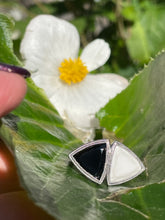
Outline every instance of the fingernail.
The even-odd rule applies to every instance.
[[[21,67],[16,66],[2,63],[0,63],[0,71],[3,71],[11,73],[15,73],[20,75],[24,77],[25,78],[31,77],[29,76],[31,75],[29,71]]]

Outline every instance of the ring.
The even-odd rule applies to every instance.
[[[145,169],[144,165],[134,152],[133,152],[127,147],[120,142],[116,141],[111,144],[108,139],[100,139],[102,140],[97,140],[83,145],[73,151],[69,154],[69,158],[82,174],[84,174],[88,178],[96,183],[101,184],[104,180],[106,176],[107,180],[107,185],[116,185],[121,184],[130,180],[136,177],[144,171]]]

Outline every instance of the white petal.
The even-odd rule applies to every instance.
[[[50,99],[63,118],[69,118],[73,125],[79,128],[84,130],[93,128],[98,126],[98,121],[95,117],[95,113],[102,107],[111,99],[127,87],[128,81],[124,78],[118,75],[114,74],[99,74],[97,75],[88,75],[81,83],[70,86],[60,82],[54,88],[54,92]]]
[[[85,47],[81,55],[82,62],[83,61],[86,65],[87,67],[89,72],[90,72],[105,64],[108,59],[110,56],[111,51],[108,43],[101,39],[97,39],[93,41]]]
[[[32,78],[36,85],[41,88],[44,89],[45,92],[49,99],[53,96],[56,91],[57,94],[59,86],[61,84],[60,80],[61,81],[59,77],[51,75],[33,74],[32,73]],[[61,89],[61,86],[60,87]]]
[[[21,53],[25,61],[25,65],[29,70],[39,72],[39,74],[46,74],[50,75],[54,73],[57,74],[58,72],[58,68],[63,60],[65,58],[69,58],[69,57],[73,58],[77,57],[78,52],[79,48],[79,37],[78,33],[76,29],[73,25],[68,22],[50,15],[40,15],[31,20],[31,21],[27,27],[24,37],[21,44]],[[47,71],[48,68],[51,71]]]
[[[38,86],[44,89],[47,95],[52,103],[58,111],[64,120],[67,127],[73,134],[85,142],[93,140],[94,134],[94,128],[99,127],[98,121],[95,117],[95,113],[108,102],[111,98],[115,97],[117,93],[121,92],[128,84],[127,80],[119,75],[113,74],[99,74],[97,75],[89,75],[81,82],[77,84],[69,85],[62,82],[58,77],[42,75],[32,75],[33,79]]]
[[[64,124],[65,126],[74,136],[83,141],[83,143],[86,143],[91,141],[94,140],[95,134],[95,129],[93,128],[81,129],[83,128],[78,128],[72,123],[74,122],[69,121],[71,120],[65,117],[64,120]]]
[[[93,140],[95,135],[94,134],[94,129],[92,128],[77,128],[77,126],[68,116],[67,109],[66,111],[67,106],[65,106],[66,100],[68,100],[68,92],[71,88],[71,86],[69,86],[61,81],[58,77],[41,75],[34,74],[33,73],[32,78],[36,84],[38,86],[43,89],[50,100],[55,107],[59,112],[61,116],[64,120],[65,126],[70,132],[85,143]]]

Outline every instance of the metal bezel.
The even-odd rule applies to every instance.
[[[111,151],[110,146],[110,141],[107,139],[100,139],[102,140],[98,140],[90,142],[81,146],[69,154],[69,157],[70,159],[80,172],[82,173],[88,178],[94,182],[99,183],[97,184],[101,184],[105,178],[105,177],[107,174],[107,169],[109,158],[110,158],[109,155]],[[101,144],[104,143],[106,144],[106,156],[105,160],[104,169],[100,179],[98,179],[93,176],[81,167],[77,161],[75,160],[74,155],[79,152],[87,148],[89,148],[94,147],[92,146],[99,144]]]
[[[118,185],[131,180],[138,176],[140,174],[145,170],[145,168],[143,164],[136,154],[133,152],[127,147],[121,143],[117,141],[116,141],[112,143],[111,148],[111,156],[108,164],[107,171],[107,184],[110,185]],[[123,148],[128,152],[134,157],[138,160],[140,167],[141,165],[141,169],[138,173],[137,171],[137,174],[132,176],[133,177],[128,178],[123,181],[121,181],[111,182],[110,179],[111,170],[112,166],[111,168],[114,153],[115,149],[118,145],[119,146]]]

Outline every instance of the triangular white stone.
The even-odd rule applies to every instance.
[[[118,142],[114,142],[114,143],[112,146],[112,157],[109,171],[107,175],[107,180],[109,185],[113,185],[120,184],[124,182],[128,181],[139,175],[139,174],[145,170],[144,166],[139,158],[128,148],[122,144]]]

